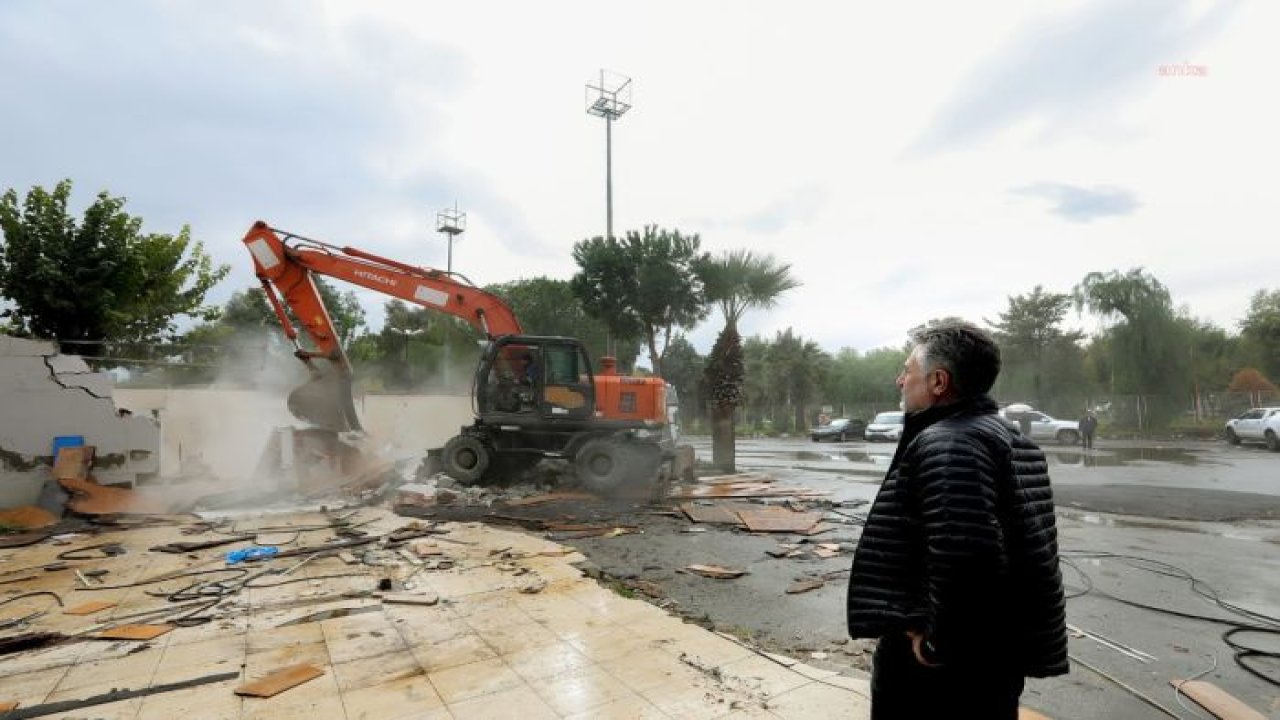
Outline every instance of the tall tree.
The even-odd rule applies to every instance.
[[[1185,327],[1179,323],[1167,288],[1157,279],[1139,267],[1126,272],[1090,273],[1073,290],[1075,305],[1114,322],[1107,330],[1110,352],[1111,392],[1137,395],[1136,421],[1141,426],[1152,424],[1160,425],[1172,418],[1180,404],[1182,393],[1191,390],[1189,345]]]
[[[212,320],[217,309],[203,304],[206,292],[229,272],[227,266],[215,267],[200,242],[194,242],[186,225],[175,235],[142,232],[142,219],[124,212],[125,199],[100,192],[79,223],[67,213],[72,183],[65,179],[50,192],[36,185],[21,202],[13,188],[0,197],[0,228],[5,240],[0,252],[0,295],[13,302],[4,315],[23,332],[64,342],[117,340],[158,341],[172,335],[179,315]],[[84,354],[96,354],[97,347],[74,345],[67,349]]]
[[[1032,396],[1037,407],[1044,407],[1047,401],[1044,385],[1044,371],[1047,354],[1053,349],[1075,344],[1083,338],[1083,333],[1076,331],[1065,331],[1060,327],[1072,303],[1071,295],[1045,292],[1042,286],[1038,285],[1028,294],[1008,297],[1009,308],[1000,314],[998,321],[986,321],[995,332],[997,342],[1001,346],[1006,369],[1001,375],[1008,377],[1012,366],[1022,364],[1030,368]]]
[[[734,250],[704,261],[697,268],[703,282],[707,299],[718,306],[726,322],[709,356],[704,375],[704,383],[708,390],[712,420],[713,464],[728,473],[735,472],[736,451],[733,421],[736,410],[743,402],[744,363],[741,338],[737,325],[748,309],[773,307],[783,293],[801,285],[790,273],[790,265],[780,263],[770,255],[758,256],[747,250]]]
[[[700,415],[702,406],[701,378],[706,361],[683,335],[676,335],[669,344],[663,366],[664,370],[663,378],[676,389],[679,398],[681,422],[687,424]]]
[[[795,334],[791,328],[778,332],[769,350],[769,372],[773,386],[783,402],[794,412],[790,426],[798,431],[808,427],[811,419],[807,411],[809,406],[824,383],[831,366],[831,357],[815,343]]]
[[[501,297],[508,303],[520,321],[525,333],[533,335],[557,335],[577,338],[583,342],[598,370],[599,358],[608,353],[609,330],[604,322],[587,314],[582,304],[573,293],[570,282],[543,277],[537,277],[487,286],[485,290]],[[632,368],[639,351],[638,337],[628,341],[615,337],[615,354],[621,368]]]
[[[577,243],[572,253],[581,270],[571,280],[573,292],[590,315],[602,321],[620,338],[641,338],[647,348],[654,373],[661,376],[663,355],[674,331],[679,328],[691,328],[709,313],[701,280],[694,269],[707,257],[700,250],[699,235],[684,236],[678,231],[646,226],[642,232],[629,231],[624,238],[594,238]]]
[[[1272,377],[1280,378],[1280,289],[1270,291],[1259,290],[1252,296],[1246,317],[1240,322],[1241,336],[1247,362],[1256,366]]]

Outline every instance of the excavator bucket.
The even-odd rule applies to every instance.
[[[361,431],[362,427],[355,409],[351,379],[343,374],[332,372],[314,372],[312,379],[292,391],[287,400],[289,410],[296,417],[316,427],[338,432]]]

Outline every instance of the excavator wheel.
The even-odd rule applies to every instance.
[[[597,438],[586,442],[576,454],[574,462],[578,477],[584,487],[593,492],[604,494],[614,494],[625,481],[627,470],[626,453],[622,444],[611,439]]]
[[[471,485],[479,482],[490,464],[493,454],[489,447],[480,439],[472,435],[458,435],[448,441],[444,447],[441,456],[441,462],[444,472],[462,484]]]

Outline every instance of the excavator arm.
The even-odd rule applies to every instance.
[[[333,323],[312,278],[312,273],[343,280],[417,305],[460,317],[490,339],[523,331],[511,308],[501,299],[462,280],[455,274],[405,264],[347,246],[340,247],[274,229],[264,222],[258,220],[243,238],[267,297],[298,356],[312,370],[313,380],[290,395],[289,408],[297,417],[337,431],[360,430],[351,395],[352,370]],[[284,308],[288,306],[316,350],[303,350],[297,330]]]

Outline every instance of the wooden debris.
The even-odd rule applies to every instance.
[[[1020,707],[1018,711],[1018,720],[1051,720],[1049,717],[1029,708]]]
[[[65,479],[86,480],[95,455],[95,446],[80,446],[78,447],[65,447],[59,449],[53,468],[53,478],[60,480]]]
[[[696,503],[689,502],[680,504],[680,509],[691,521],[701,523],[740,525],[741,521],[736,512],[738,508],[736,504],[726,503],[719,503],[707,505],[701,505]]]
[[[768,483],[754,482],[681,487],[667,495],[673,499],[716,498],[781,497],[816,497],[830,495],[830,491],[820,491],[799,487],[779,487]]]
[[[32,530],[52,526],[58,522],[58,518],[44,509],[34,506],[23,506],[0,511],[0,525],[10,528],[17,528],[27,530]]]
[[[503,501],[503,505],[514,507],[538,505],[552,502],[569,501],[594,501],[599,499],[596,495],[584,492],[556,492]]]
[[[716,579],[732,579],[740,577],[748,573],[743,569],[729,568],[720,566],[695,564],[687,566],[684,569],[689,572],[705,577]]]
[[[794,583],[785,590],[786,594],[798,594],[808,592],[822,587],[826,584],[821,580],[802,580]]]
[[[1180,689],[1181,693],[1190,698],[1214,716],[1223,720],[1265,720],[1265,716],[1219,687],[1207,681],[1197,680],[1184,681],[1175,679],[1170,681],[1171,685]]]
[[[762,473],[738,473],[729,475],[707,476],[701,477],[697,479],[697,483],[708,485],[720,485],[750,483],[770,483],[774,482],[774,478],[768,474]]]
[[[17,701],[4,701],[0,703],[0,712],[8,712],[18,708],[20,703]]]
[[[808,529],[799,533],[799,534],[807,536],[812,536],[829,532],[836,530],[837,526],[824,522],[819,522]]]
[[[739,511],[738,514],[745,526],[752,532],[769,532],[802,533],[810,529],[821,520],[821,513],[798,513],[783,507],[776,506],[752,510]]]
[[[65,609],[64,614],[81,616],[95,613],[110,608],[116,607],[116,603],[99,601],[92,601],[74,607]]]
[[[120,513],[147,514],[163,514],[169,511],[167,504],[156,498],[151,498],[140,494],[130,489],[100,485],[91,479],[59,478],[58,483],[72,495],[67,504],[68,509],[81,514],[96,515]]]
[[[267,698],[272,697],[286,690],[323,675],[323,670],[311,664],[303,663],[284,668],[255,681],[246,684],[234,690],[236,695]]]
[[[152,625],[141,624],[137,625],[123,625],[108,629],[99,633],[97,637],[103,639],[130,640],[146,641],[165,634],[173,630],[174,625]]]
[[[838,548],[833,550],[823,546],[824,545],[814,546],[813,554],[824,559],[828,559],[836,557],[840,555]]]
[[[432,593],[424,594],[402,593],[382,593],[378,595],[383,603],[416,605],[433,606],[438,604],[439,600],[439,595]]]

